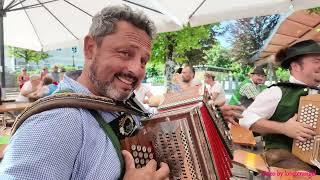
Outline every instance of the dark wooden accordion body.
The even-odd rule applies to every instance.
[[[303,142],[296,140],[293,141],[292,149],[292,153],[298,157],[302,160],[314,166],[317,166],[320,170],[320,97],[319,93],[314,95],[302,96],[300,99],[299,105],[298,116],[298,120],[299,122],[307,124],[314,128],[315,133],[316,131],[316,137],[315,135],[313,139],[306,140],[308,141]]]
[[[129,150],[132,154],[135,160],[136,167],[144,167],[149,160],[154,158],[159,162],[167,162],[170,168],[170,179],[229,179],[231,175],[231,165],[232,153],[230,137],[228,133],[226,123],[220,117],[217,111],[211,106],[204,102],[203,96],[196,95],[192,97],[187,93],[182,101],[172,101],[173,99],[169,97],[170,101],[174,104],[163,103],[165,104],[159,108],[161,112],[149,119],[142,122],[143,127],[136,136],[124,139],[121,142],[123,149]]]

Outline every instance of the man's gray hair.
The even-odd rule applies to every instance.
[[[122,20],[126,21],[132,24],[138,28],[145,31],[150,37],[152,39],[154,38],[156,33],[156,29],[154,24],[152,20],[151,20],[141,11],[134,11],[128,6],[125,5],[121,6],[110,6],[103,9],[97,14],[92,18],[92,24],[89,31],[89,35],[93,37],[96,42],[98,46],[100,46],[103,38],[104,37],[109,34],[111,34],[115,32],[115,23]]]

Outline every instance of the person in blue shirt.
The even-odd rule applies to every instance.
[[[111,180],[121,178],[121,166],[120,159],[114,146],[96,120],[87,109],[77,108],[58,108],[31,115],[20,127],[11,138],[3,159],[0,165],[0,179],[42,180],[49,179],[60,180],[64,179],[99,180]],[[93,17],[89,33],[84,39],[84,53],[85,61],[83,70],[65,74],[64,80],[60,82],[57,91],[62,91],[66,89],[70,89],[75,92],[90,95],[105,96],[122,102],[127,99],[144,78],[146,65],[151,55],[151,42],[155,33],[155,28],[153,22],[143,14],[132,10],[126,6],[112,6],[105,8]],[[138,169],[134,168],[134,159],[128,151],[122,151],[125,164],[124,180],[161,180],[168,179],[169,171],[168,165],[160,162],[160,166],[157,170],[157,161],[151,160],[144,168]],[[117,118],[120,114],[115,112],[98,111],[104,121],[108,123]],[[136,120],[140,118],[135,116]]]

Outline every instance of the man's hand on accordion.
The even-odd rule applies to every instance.
[[[316,136],[316,134],[313,127],[307,124],[303,123],[297,121],[297,114],[294,115],[296,116],[294,116],[284,123],[283,124],[283,134],[284,134],[289,137],[296,139],[300,141],[305,141],[308,139],[312,139],[315,134]]]
[[[244,110],[244,108],[240,106],[224,104],[220,104],[222,105],[218,105],[222,115],[224,119],[231,123],[232,124],[236,126],[239,126],[238,122],[237,124],[239,118],[242,118],[242,115],[241,115]]]
[[[125,174],[123,179],[126,180],[169,180],[169,173],[170,171],[168,165],[165,163],[161,162],[160,167],[157,171],[157,162],[154,160],[150,160],[145,167],[138,169],[135,168],[135,165],[133,157],[128,151],[124,150],[122,152],[125,164]]]

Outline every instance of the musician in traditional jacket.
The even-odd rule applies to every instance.
[[[266,75],[262,67],[260,67],[262,66],[254,68],[251,73],[250,71],[249,78],[244,80],[233,93],[233,94],[229,102],[230,105],[240,105],[246,108],[251,104],[259,93],[263,91],[266,87],[264,84],[266,76]]]
[[[283,168],[300,170],[313,171],[313,167],[312,167],[299,159],[291,153],[293,139],[296,139],[300,141],[305,141],[308,139],[312,139],[315,134],[314,128],[307,124],[298,122],[296,113],[298,112],[299,98],[305,95],[319,93],[311,87],[318,87],[320,83],[320,43],[313,40],[306,40],[297,43],[287,48],[281,49],[276,55],[276,60],[280,63],[283,68],[289,69],[290,73],[289,83],[282,83],[273,86],[265,90],[257,96],[254,102],[244,111],[242,120],[240,118],[240,125],[241,125],[259,133],[264,134],[265,146],[265,151],[264,155],[269,166],[273,166]]]
[[[115,180],[121,178],[123,159],[126,165],[123,179],[144,180],[157,180],[168,179],[169,169],[167,164],[161,163],[158,170],[156,160],[151,160],[144,168],[136,169],[132,155],[127,151],[119,152],[113,136],[109,136],[110,131],[103,126],[120,117],[120,112],[100,111],[93,113],[88,109],[67,107],[48,110],[31,116],[17,129],[11,139],[0,166],[0,179],[43,180],[48,179]],[[89,33],[84,40],[84,50],[85,64],[82,72],[77,71],[65,75],[64,80],[59,83],[59,92],[71,91],[85,95],[94,95],[107,97],[120,102],[127,100],[144,78],[146,65],[151,55],[151,41],[154,37],[155,31],[153,22],[141,12],[136,12],[125,6],[111,6],[104,9],[93,17]],[[134,120],[138,122],[138,117],[133,116]]]

